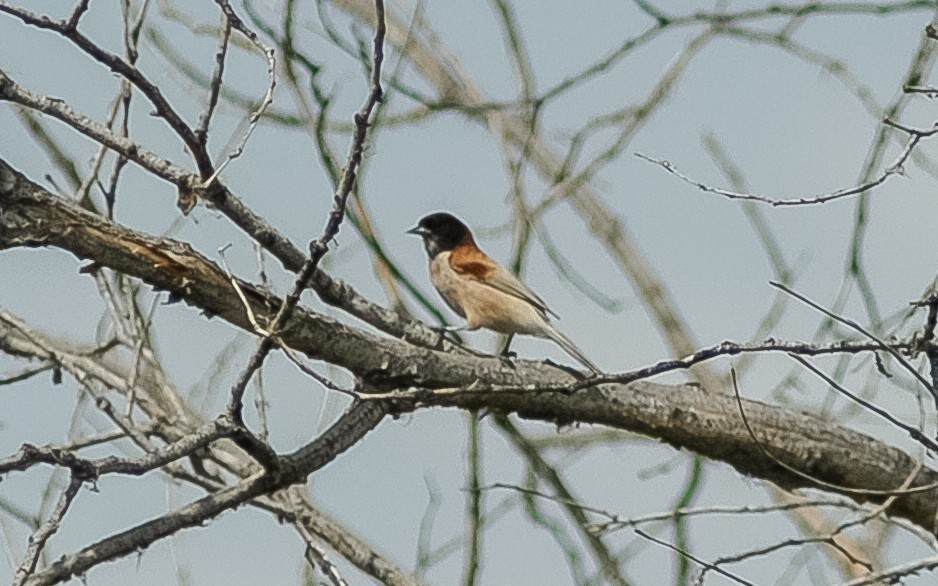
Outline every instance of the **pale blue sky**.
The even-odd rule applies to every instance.
[[[878,123],[834,76],[771,47],[718,37],[696,56],[674,91],[615,161],[604,168],[592,185],[629,228],[702,344],[750,337],[775,297],[770,266],[739,204],[701,192],[632,155],[633,151],[667,159],[693,178],[727,186],[701,141],[706,132],[718,136],[755,191],[780,198],[816,194],[855,183]],[[369,146],[363,192],[388,253],[429,294],[423,249],[403,232],[428,210],[451,209],[476,229],[481,246],[499,260],[508,260],[512,243],[508,230],[510,181],[497,142],[477,122],[449,113],[414,126],[381,130]],[[382,426],[310,480],[314,501],[401,566],[411,568],[429,480],[444,498],[433,536],[437,545],[463,532],[466,415],[431,409]],[[524,278],[562,316],[561,327],[603,368],[622,371],[670,356],[631,286],[575,213],[564,204],[551,210],[545,224],[553,239],[594,285],[623,306],[609,315],[560,279],[538,244],[531,248]],[[87,578],[93,584],[172,584],[177,563],[199,584],[296,584],[302,563],[300,538],[266,514],[244,507],[132,557],[96,568]],[[865,254],[872,285],[885,315],[904,309],[933,280],[938,266],[934,180],[912,165],[906,178],[896,177],[874,193]],[[222,178],[236,193],[300,245],[319,234],[331,203],[330,189],[306,134],[262,126]],[[540,91],[579,71],[649,23],[630,2],[550,2],[515,5]],[[572,456],[565,475],[584,502],[628,517],[667,509],[680,492],[690,456],[653,442],[635,440]],[[76,259],[54,250],[0,252],[0,306],[44,329],[81,342],[92,342],[102,304],[90,279],[77,273]],[[842,61],[882,106],[895,98],[931,12],[922,10],[889,17],[810,17],[794,39]],[[51,33],[28,28],[0,15],[0,67],[23,86],[62,99],[99,120],[116,89],[116,78]],[[788,261],[799,268],[797,290],[828,304],[840,288],[857,200],[849,199],[820,206],[786,209],[762,207]],[[699,27],[667,32],[600,77],[548,106],[543,113],[544,135],[563,149],[570,134],[595,116],[640,100]],[[199,496],[190,487],[166,487],[159,476],[104,479],[97,494],[84,489],[50,547],[55,557]],[[427,1],[425,17],[490,99],[511,99],[518,89],[492,8],[487,3]],[[207,397],[205,415],[215,415],[253,343],[226,324],[178,304],[159,308],[155,326],[160,353],[180,390],[194,384],[225,343],[240,335],[239,358]],[[482,584],[562,584],[571,581],[560,552],[550,537],[516,510],[489,529]],[[22,444],[64,441],[77,395],[72,380],[55,387],[43,376],[0,391],[0,456]],[[322,412],[333,418],[345,399],[330,398],[277,356],[265,368],[273,444],[284,451],[309,440],[321,426]],[[691,523],[693,552],[707,559],[798,534],[788,520],[772,517]],[[174,189],[130,166],[123,175],[117,219],[144,232],[161,233],[178,219]],[[359,64],[335,51],[319,34],[313,6],[303,8],[302,45],[327,66],[324,76],[336,97],[333,114],[349,121],[364,97],[365,81]],[[176,233],[212,259],[229,242],[231,269],[249,279],[257,275],[251,243],[219,214],[200,206]],[[347,225],[326,266],[373,300],[385,300],[365,248]],[[198,117],[204,92],[177,73],[144,41],[140,64],[190,122]],[[0,156],[38,182],[50,166],[6,105],[0,108]],[[699,504],[765,503],[764,486],[718,464],[709,467]],[[190,168],[181,146],[138,95],[132,133],[146,146]],[[500,434],[485,425],[484,482],[524,482],[522,465]],[[636,584],[667,584],[672,555],[656,546],[634,542],[643,552],[625,565]],[[166,23],[157,1],[151,9],[152,23],[171,35],[175,48],[209,70],[216,40],[194,37],[181,26]],[[34,511],[49,470],[5,476],[0,497]],[[225,78],[232,87],[256,97],[264,91],[264,61],[238,52]],[[117,2],[93,2],[81,29],[118,51]],[[764,398],[791,366],[784,358],[767,358],[744,378],[746,395]],[[819,321],[815,312],[794,304],[772,334],[778,338],[809,339]],[[773,583],[790,558],[784,554],[731,568],[759,584]],[[0,537],[8,563],[0,563],[0,581],[8,580],[29,533],[13,523]],[[461,552],[432,569],[426,578],[433,584],[455,584],[462,572]],[[220,108],[212,143],[217,154],[241,120],[230,107]],[[519,339],[513,348],[522,356],[568,360],[548,342]],[[51,126],[80,162],[87,162],[94,146],[54,122]],[[901,120],[926,127],[934,120],[934,103],[919,97]],[[925,549],[904,537],[890,543],[890,561],[909,560]],[[823,403],[827,390],[813,383],[808,390],[788,396],[807,410]],[[848,423],[906,447],[903,439],[867,416]],[[907,394],[884,386],[897,413],[913,418],[915,406]],[[214,4],[184,7],[195,23],[217,24]],[[529,199],[543,199],[547,186],[532,174],[525,176]],[[85,408],[84,432],[107,426],[103,418]],[[284,85],[277,88],[275,108],[293,109],[293,101]],[[260,14],[278,20],[280,2],[257,2]],[[62,14],[72,2],[42,2],[31,8]],[[271,261],[267,268],[282,292],[290,279]],[[391,113],[414,107],[406,97],[390,94]],[[492,336],[474,333],[469,342],[490,349]],[[21,363],[0,356],[0,374],[15,370]],[[352,584],[367,581],[342,562],[340,566]],[[618,547],[639,538],[625,532],[609,540]],[[854,296],[845,311],[863,319],[862,307]],[[590,160],[610,134],[585,150],[582,160]],[[530,432],[553,435],[547,425],[522,424]],[[672,467],[646,480],[647,471],[670,461]],[[667,1],[662,8],[680,14],[687,4]],[[344,155],[348,137],[336,137],[333,146]],[[725,2],[727,11],[762,2]],[[758,27],[774,31],[779,21],[765,20]],[[846,379],[855,383],[868,372],[865,367]],[[490,508],[508,494],[491,493]],[[344,34],[346,20],[332,11]],[[323,309],[309,293],[303,300]]]

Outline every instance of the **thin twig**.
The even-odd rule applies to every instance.
[[[736,576],[733,574],[721,568],[703,560],[695,556],[690,553],[662,540],[652,536],[640,529],[634,529],[635,533],[643,538],[676,552],[686,557],[702,567],[709,569],[739,584],[750,586],[755,586],[754,584]]]
[[[13,586],[21,586],[29,577],[34,572],[40,556],[47,542],[58,530],[64,517],[83,484],[83,480],[73,474],[68,486],[63,492],[49,519],[40,526],[30,537],[24,561],[17,569],[12,582]]]
[[[770,281],[770,285],[785,292],[834,320],[843,324],[865,336],[879,345],[881,349],[889,353],[916,379],[931,393],[938,406],[938,390],[904,357],[892,346],[879,338],[855,321],[836,314],[827,309],[782,283]]]
[[[264,54],[267,64],[267,72],[268,82],[265,93],[259,106],[251,115],[249,119],[249,126],[237,147],[229,153],[211,174],[207,176],[202,184],[202,188],[208,188],[231,161],[241,156],[247,143],[267,109],[273,101],[273,94],[276,83],[276,59],[274,49],[264,44],[255,32],[249,29],[234,11],[227,0],[214,0],[220,6],[226,19],[226,26],[230,26],[245,36],[260,51]],[[221,72],[220,67],[216,71],[220,78]],[[223,54],[220,59],[224,59]]]
[[[336,566],[328,557],[326,553],[306,526],[300,522],[292,523],[306,544],[305,556],[313,571],[317,568],[327,577],[333,586],[349,586],[347,582],[343,579]]]
[[[214,111],[217,104],[222,82],[232,27],[230,18],[223,11],[222,16],[223,21],[218,49],[215,58],[215,67],[209,85],[209,95],[204,110],[200,117],[195,133],[203,149],[206,149],[209,128]]]
[[[269,328],[269,332],[259,343],[257,348],[231,390],[228,411],[236,422],[242,422],[243,396],[247,385],[253,374],[263,363],[274,344],[274,337],[287,322],[300,297],[316,271],[319,263],[328,250],[329,245],[338,233],[345,216],[346,205],[353,188],[361,162],[371,114],[383,93],[381,86],[381,67],[383,60],[383,47],[386,29],[383,0],[375,0],[376,20],[371,86],[364,105],[354,116],[356,127],[345,169],[334,197],[333,207],[320,238],[310,243],[310,255],[296,279],[292,292],[284,301]]]
[[[480,573],[484,524],[483,523],[483,493],[480,488],[482,463],[481,458],[481,420],[479,414],[474,412],[468,415],[469,439],[469,449],[466,456],[468,472],[468,479],[466,515],[468,519],[466,526],[466,538],[467,548],[464,574],[462,584],[466,586],[475,586],[478,582]]]
[[[868,410],[880,416],[894,426],[904,431],[914,440],[934,454],[938,454],[938,444],[922,431],[901,421],[885,410],[863,399],[845,388],[832,378],[801,356],[789,354],[792,359],[798,362],[826,382],[829,386]]]
[[[606,517],[609,521],[589,525],[590,532],[605,533],[645,524],[670,520],[676,517],[719,515],[761,514],[789,511],[801,508],[831,507],[852,510],[862,510],[861,506],[850,500],[815,499],[760,506],[749,505],[729,506],[714,506],[674,509],[669,511],[636,517],[623,518],[619,515],[602,509],[526,487],[507,483],[494,483],[480,488],[486,491],[498,489],[505,489],[534,496],[555,502],[577,507],[586,512]]]
[[[928,129],[914,129],[885,118],[883,124],[899,129],[909,135],[907,143],[895,161],[878,176],[858,185],[817,195],[785,199],[750,193],[733,191],[711,186],[690,177],[681,172],[669,161],[650,157],[640,153],[635,153],[636,157],[656,165],[689,184],[704,192],[720,195],[730,199],[759,202],[775,206],[791,206],[819,204],[867,192],[885,183],[891,176],[903,174],[905,164],[920,141],[938,132],[938,126]]]
[[[906,489],[894,490],[880,490],[853,488],[827,482],[804,472],[782,461],[770,452],[762,441],[758,439],[746,414],[740,393],[735,369],[731,369],[731,376],[737,408],[747,432],[760,452],[774,462],[789,472],[822,487],[849,494],[886,497],[893,496],[899,496],[929,492],[938,488],[938,482]]]
[[[80,32],[72,24],[71,19],[58,21],[9,4],[5,0],[0,0],[0,11],[16,17],[26,24],[55,32],[67,39],[95,60],[126,79],[141,91],[154,106],[156,115],[164,119],[196,157],[201,172],[210,172],[210,162],[199,158],[200,148],[194,132],[164,97],[158,86],[151,81],[138,69],[117,55],[107,51]]]
[[[933,556],[925,559],[904,564],[880,571],[871,573],[861,578],[842,583],[840,586],[869,586],[883,584],[896,584],[901,583],[902,578],[915,575],[927,571],[932,571],[938,568],[938,556]]]

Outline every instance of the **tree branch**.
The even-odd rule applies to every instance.
[[[609,383],[570,393],[578,380],[565,370],[530,361],[517,361],[513,368],[496,359],[450,353],[413,346],[401,341],[373,335],[299,307],[281,336],[286,344],[307,355],[345,367],[379,387],[423,390],[395,392],[359,403],[323,437],[285,457],[280,477],[300,479],[355,443],[388,412],[401,413],[432,406],[498,410],[555,423],[577,422],[600,424],[637,432],[730,464],[744,474],[767,480],[789,489],[814,486],[812,482],[778,464],[778,460],[831,484],[882,491],[895,491],[915,468],[916,462],[901,450],[813,415],[795,412],[753,401],[744,401],[747,419],[760,436],[759,443],[747,432],[732,396],[705,392],[695,385],[664,385],[641,381],[626,385]],[[170,239],[153,238],[112,224],[46,192],[5,165],[0,165],[0,249],[15,246],[55,246],[137,277],[239,327],[251,331],[244,307],[223,271],[190,248]],[[936,509],[933,491],[902,495],[890,511],[932,531]],[[245,282],[240,285],[258,319],[273,319],[280,299]],[[236,494],[255,496],[277,485],[248,483]],[[938,482],[937,473],[924,469],[913,488]],[[851,496],[879,502],[883,495],[845,493]],[[566,388],[567,392],[530,391],[532,387]],[[213,500],[205,510],[221,512],[225,507]],[[766,458],[762,447],[769,448],[776,459]],[[177,518],[175,527],[189,525]]]

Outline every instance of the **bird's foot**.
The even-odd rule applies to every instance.
[[[507,347],[505,347],[496,355],[502,363],[514,370],[516,369],[516,365],[514,361],[517,357],[517,353],[509,350]]]
[[[517,367],[514,360],[517,356],[517,354],[513,352],[500,353],[502,354],[497,355],[497,358],[506,366],[512,369],[512,370],[516,370]]]
[[[436,345],[442,349],[443,342],[447,340],[457,345],[461,345],[459,341],[451,337],[448,339],[446,335],[466,330],[465,326],[440,326],[431,328],[440,336]]]

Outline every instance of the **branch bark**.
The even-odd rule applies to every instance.
[[[904,452],[878,440],[810,414],[796,412],[754,401],[741,401],[758,441],[749,434],[731,394],[707,392],[695,385],[665,385],[642,381],[627,385],[605,384],[569,393],[525,390],[533,387],[572,388],[580,381],[567,371],[540,362],[518,361],[513,368],[496,359],[439,351],[368,333],[299,306],[282,334],[285,343],[308,356],[342,366],[377,388],[417,390],[394,392],[360,402],[322,438],[286,457],[281,477],[299,481],[353,445],[387,413],[401,413],[434,406],[468,409],[492,409],[550,422],[600,424],[640,433],[728,464],[744,474],[772,482],[786,489],[817,487],[814,483],[778,464],[777,459],[824,482],[846,489],[825,488],[862,500],[880,502],[884,496],[869,491],[895,491],[916,468],[916,462]],[[187,245],[167,238],[156,238],[118,226],[53,195],[0,161],[0,248],[52,246],[134,276],[240,328],[253,331],[243,304],[224,271]],[[889,511],[933,532],[936,509],[935,489],[903,495]],[[227,496],[212,495],[200,506],[215,514],[224,510],[230,498],[265,494],[281,486],[266,477],[230,489]],[[273,320],[281,300],[264,289],[239,280],[239,285],[258,320]],[[148,530],[155,539],[189,525],[191,511],[174,517],[170,526],[153,526]],[[925,469],[912,486],[917,488],[938,482],[938,473]],[[477,390],[499,386],[499,391]]]

